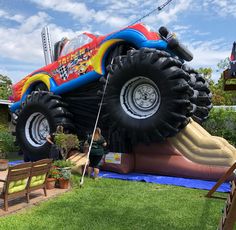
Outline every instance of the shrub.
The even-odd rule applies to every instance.
[[[14,138],[9,132],[5,131],[0,131],[0,150],[5,153],[10,152],[16,152],[18,151],[18,147],[16,147],[14,143],[15,139]]]
[[[53,164],[54,166],[60,168],[71,167],[75,165],[75,163],[74,163],[69,160],[56,160],[58,161],[54,161]]]
[[[215,136],[219,136],[223,137],[229,141],[229,142],[235,146],[236,146],[236,112],[232,110],[218,109],[217,110],[216,108],[211,110],[209,119],[207,121],[203,123],[203,127],[211,134]]]
[[[7,109],[5,108],[1,108],[0,123],[0,131],[7,131],[8,129],[8,116]]]
[[[77,136],[72,134],[58,133],[55,136],[55,141],[56,145],[60,148],[61,153],[64,160],[67,158],[67,155],[70,150],[74,148],[79,148],[79,146],[80,144]]]

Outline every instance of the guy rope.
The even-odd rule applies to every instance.
[[[88,151],[85,165],[83,171],[82,176],[80,180],[80,187],[82,187],[84,182],[84,178],[87,166],[88,166],[90,153],[91,152],[91,148],[92,146],[95,133],[100,115],[103,102],[106,89],[110,74],[108,74],[106,80],[104,89],[102,95],[101,101],[99,107],[98,113],[96,119],[96,120],[93,131],[91,141],[89,146],[89,150]],[[112,61],[113,63],[113,60]]]

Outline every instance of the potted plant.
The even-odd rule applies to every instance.
[[[58,168],[66,168],[71,169],[72,166],[74,166],[74,163],[69,160],[57,160],[53,162],[53,166],[57,167]]]
[[[64,169],[66,168],[61,168],[60,172],[60,176],[58,182],[59,180],[59,187],[62,189],[68,189],[70,181],[71,173],[71,171]]]
[[[55,141],[56,145],[60,148],[60,152],[64,160],[66,160],[67,156],[69,151],[75,148],[79,148],[79,140],[77,136],[73,134],[57,133],[55,136]]]
[[[61,188],[66,189],[69,187],[69,183],[71,175],[71,167],[75,165],[74,163],[69,160],[56,160],[58,161],[54,161],[53,166],[56,167],[59,172],[58,180],[60,189]]]
[[[46,187],[47,189],[51,189],[55,188],[55,184],[57,179],[59,179],[60,175],[60,173],[57,167],[53,166],[52,166],[49,172],[48,179],[47,177]]]

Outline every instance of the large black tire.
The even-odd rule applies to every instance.
[[[39,83],[34,86],[32,91],[48,91],[48,89],[46,85],[43,83],[41,82]],[[18,108],[14,113],[11,114],[11,121],[14,126],[16,125],[17,119],[19,115],[20,111]],[[13,132],[13,135],[15,135],[15,132]]]
[[[192,87],[194,90],[194,94],[191,98],[191,102],[195,104],[196,105],[196,109],[192,116],[192,117],[196,122],[201,123],[205,121],[208,117],[210,111],[212,107],[212,103],[211,101],[212,95],[210,91],[209,86],[205,79],[198,72],[192,68],[184,64],[183,69],[186,71],[190,74],[190,79],[189,83]]]
[[[33,89],[33,91],[48,91],[48,89],[46,85],[44,83],[40,82],[41,83],[36,84]]]
[[[106,90],[105,102],[107,115],[113,121],[113,125],[120,128],[125,128],[134,143],[140,142],[161,141],[168,137],[176,135],[188,122],[188,118],[192,112],[194,105],[189,101],[193,94],[193,90],[188,83],[190,76],[182,68],[182,63],[171,57],[167,52],[151,49],[130,50],[126,55],[117,57],[112,64],[108,67],[109,75],[109,83]]]
[[[61,102],[60,97],[53,94],[54,93],[43,91],[35,91],[28,95],[26,100],[22,103],[20,111],[18,113],[18,117],[16,121],[16,138],[19,145],[24,154],[24,158],[31,161],[35,161],[44,158],[49,157],[51,145],[46,142],[46,136],[51,133],[55,131],[57,126],[61,125],[67,130],[71,130],[73,127],[71,120],[72,115],[68,111],[65,103]]]

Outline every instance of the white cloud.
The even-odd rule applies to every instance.
[[[39,46],[41,42],[40,37],[40,29],[42,25],[48,23],[48,16],[44,13],[40,12],[36,15],[34,15],[24,20],[21,25],[15,28],[10,28],[0,27],[0,50],[1,56],[17,60],[28,62],[28,63],[37,62],[42,55],[42,51]]]
[[[111,17],[107,22],[107,24],[111,25],[110,26],[118,28],[128,24],[129,21],[127,19],[123,18],[115,17]]]
[[[28,65],[20,64],[22,65],[13,66],[13,68],[10,64],[10,66],[6,65],[5,66],[0,68],[0,73],[3,75],[10,77],[13,83],[19,82],[18,81],[31,72],[33,72],[36,68],[36,66]]]
[[[190,47],[190,49],[193,53],[194,54],[194,58],[192,62],[190,62],[196,66],[201,67],[203,66],[204,67],[210,66],[214,68],[215,69],[220,60],[222,60],[229,56],[230,52],[230,50],[221,50],[223,51],[217,50],[213,50],[209,48],[204,47],[204,45],[197,47]]]
[[[54,42],[66,36],[69,37],[73,37],[77,34],[82,32],[78,31],[73,31],[69,29],[65,29],[54,24],[50,24],[50,18],[45,12],[39,12],[35,15],[31,16],[23,21],[22,24],[15,28],[8,28],[0,27],[0,50],[1,56],[21,61],[28,63],[37,63],[41,60],[43,60],[43,54],[41,42],[41,31],[44,25],[48,25],[52,34],[52,37]]]
[[[187,10],[189,7],[192,1],[193,0],[179,0],[171,3],[170,2],[170,7],[164,8],[161,12],[157,12],[148,17],[144,20],[147,24],[156,24],[158,23],[159,25],[162,24],[166,25],[170,23],[170,22],[172,23],[178,20],[178,15]],[[152,3],[153,5],[153,2]]]
[[[37,4],[41,7],[55,11],[67,13],[73,17],[75,19],[80,20],[80,23],[83,24],[90,22],[94,22],[106,24],[116,27],[124,26],[124,25],[128,23],[128,21],[125,17],[119,16],[117,15],[121,14],[117,12],[117,9],[121,9],[119,8],[122,7],[122,3],[118,2],[115,4],[110,4],[114,7],[109,9],[113,11],[112,12],[107,10],[96,10],[89,7],[84,3],[76,2],[72,0],[43,0],[39,1],[35,0],[30,0],[33,2]]]
[[[230,16],[236,17],[236,0],[205,0],[200,4],[199,5],[199,1],[193,1],[193,3],[191,5],[191,11],[205,12],[206,13],[210,16],[216,17],[220,16],[221,17],[232,17]]]
[[[94,24],[95,23],[99,24],[108,25],[114,28],[118,28],[126,26],[131,22],[136,20],[140,18],[155,8],[161,5],[166,1],[162,0],[154,4],[152,0],[148,0],[144,2],[141,0],[119,0],[121,1],[113,0],[104,0],[100,2],[90,1],[83,2],[79,2],[72,0],[40,0],[42,1],[34,0],[30,0],[43,9],[49,9],[54,11],[67,13],[75,19],[79,19],[80,24],[84,25],[89,22]],[[172,7],[166,7],[160,12],[156,11],[151,15],[144,19],[144,22],[150,25],[150,26],[158,24],[169,24],[169,23],[177,20],[177,16],[181,13],[188,9],[192,1],[193,0],[175,0],[175,2],[169,4]]]
[[[23,62],[28,63],[38,63],[42,65],[43,55],[42,47],[41,42],[41,30],[43,26],[49,23],[50,17],[46,13],[40,12],[38,14],[31,16],[23,21],[22,24],[17,27],[13,28],[8,28],[0,27],[0,32],[2,36],[0,38],[0,50],[1,56]]]
[[[0,26],[0,53],[2,58],[5,58],[14,62],[20,63],[22,64],[10,65],[6,62],[4,66],[1,66],[1,73],[5,73],[15,81],[18,80],[31,72],[44,65],[44,61],[42,45],[41,38],[41,31],[43,26],[48,25],[52,36],[52,42],[54,43],[59,40],[63,37],[73,37],[82,32],[80,31],[73,31],[69,29],[65,29],[61,27],[54,24],[50,23],[50,17],[46,13],[42,12],[38,12],[38,13],[27,18],[18,26],[13,28],[6,28]]]
[[[221,39],[217,39],[209,42],[201,41],[195,41],[191,43],[186,44],[189,50],[193,53],[194,57],[194,58],[189,64],[193,66],[194,68],[207,67],[211,67],[213,70],[213,80],[218,80],[220,76],[220,74],[216,72],[217,68],[217,64],[222,60],[228,57],[229,57],[231,51],[230,48],[226,49],[221,49],[220,45],[222,41]]]
[[[85,22],[90,20],[95,12],[94,10],[89,10],[86,5],[85,3],[81,3],[68,0],[59,0],[61,1],[55,0],[39,0],[41,1],[35,0],[31,0],[37,4],[39,4],[41,7],[51,9],[56,11],[69,13],[71,15],[76,19],[79,19],[84,21]]]
[[[210,34],[210,32],[203,32],[199,30],[195,30],[194,29],[193,34],[201,36],[205,36]]]
[[[20,23],[24,20],[24,16],[22,15],[16,14],[12,15],[5,11],[1,9],[0,10],[0,18],[3,18],[8,20],[15,21],[19,23]]]
[[[179,40],[185,39],[187,33],[188,35],[191,30],[191,26],[190,25],[186,25],[172,24],[169,29],[176,34]]]
[[[214,0],[210,3],[215,4],[216,8],[216,11],[219,15],[224,16],[228,16],[230,15],[236,17],[236,1],[234,0]]]
[[[191,28],[191,26],[187,25],[174,25],[173,27],[174,31],[178,31],[187,30]]]
[[[24,21],[19,28],[19,30],[20,32],[29,33],[36,30],[41,27],[48,23],[50,19],[50,18],[46,13],[42,12],[38,12],[37,14],[30,17]]]

